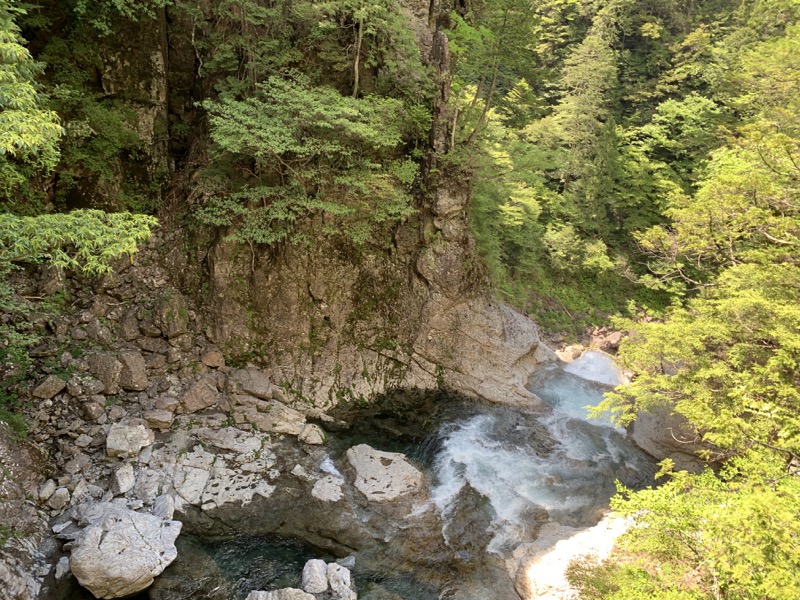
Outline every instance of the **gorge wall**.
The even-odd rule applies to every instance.
[[[541,343],[533,322],[492,300],[482,265],[468,231],[466,213],[470,195],[469,174],[446,161],[450,59],[445,35],[440,29],[450,6],[410,0],[402,4],[424,60],[435,70],[438,86],[430,145],[423,169],[423,181],[415,195],[416,214],[395,227],[389,249],[347,245],[321,233],[326,224],[322,217],[304,223],[309,245],[284,244],[268,248],[225,241],[225,231],[209,232],[183,227],[177,217],[186,198],[198,193],[193,179],[209,148],[202,117],[194,102],[204,86],[191,42],[194,24],[174,10],[162,12],[157,29],[137,31],[120,42],[121,52],[110,53],[101,74],[103,90],[127,100],[135,111],[148,155],[119,165],[122,180],[132,171],[151,173],[151,181],[168,165],[172,173],[162,220],[172,243],[163,250],[168,268],[201,308],[208,336],[235,362],[262,366],[288,393],[325,409],[341,401],[367,400],[389,389],[400,387],[447,388],[504,402],[531,402],[532,396],[523,387],[528,373],[540,362],[556,359]],[[199,133],[191,143],[177,144],[157,134],[167,123],[188,123]],[[143,92],[132,99],[130,89]]]

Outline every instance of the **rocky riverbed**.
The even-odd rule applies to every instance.
[[[135,264],[122,262],[100,282],[66,281],[49,271],[23,282],[31,296],[60,294],[72,301],[60,314],[42,314],[37,322],[43,341],[30,352],[35,361],[27,383],[18,387],[32,427],[26,441],[19,441],[4,427],[0,444],[4,468],[0,499],[9,510],[0,565],[6,586],[2,594],[14,600],[126,597],[137,593],[152,600],[246,598],[249,593],[293,589],[267,598],[344,597],[309,590],[301,584],[302,565],[309,559],[323,559],[330,575],[331,564],[358,558],[353,577],[361,581],[360,597],[369,599],[482,598],[537,597],[523,573],[560,539],[569,537],[601,517],[603,498],[588,500],[582,517],[566,509],[559,530],[546,529],[552,544],[530,545],[553,513],[540,491],[561,487],[565,476],[557,470],[591,468],[586,480],[629,476],[623,464],[597,462],[617,440],[609,427],[595,435],[582,424],[555,417],[553,402],[540,402],[528,389],[529,405],[500,410],[452,392],[430,391],[388,394],[367,405],[332,405],[324,410],[298,396],[286,382],[254,364],[227,365],[223,351],[206,336],[203,316],[170,283],[158,259],[146,251]],[[482,457],[471,467],[476,450],[500,468],[507,457],[520,477],[509,486],[480,480]],[[214,554],[222,548],[263,548],[257,552],[232,551],[238,563],[253,562],[262,575],[225,574],[231,556]],[[555,355],[539,344],[527,369],[555,364]],[[590,455],[575,455],[574,447],[558,439],[562,434],[587,441]],[[276,561],[258,554],[273,544],[280,556],[288,546],[304,549]],[[494,491],[530,498],[531,506],[509,504]],[[3,365],[5,377],[13,376],[15,365]],[[517,315],[511,341],[525,318]]]

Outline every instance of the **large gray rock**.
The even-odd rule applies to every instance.
[[[141,353],[133,351],[119,353],[118,359],[122,366],[120,374],[119,383],[120,387],[126,390],[141,391],[146,389],[148,384],[145,361]]]
[[[171,295],[163,299],[157,309],[156,320],[158,326],[167,337],[171,339],[187,333],[189,320],[188,307],[185,298],[177,292],[173,292]]]
[[[328,475],[315,482],[311,492],[312,496],[317,499],[326,502],[337,502],[343,498],[342,485],[342,481],[332,475]]]
[[[45,379],[34,388],[32,394],[35,398],[46,399],[52,398],[66,387],[66,381],[55,375],[48,375]]]
[[[274,400],[268,402],[259,400],[252,406],[247,406],[243,408],[237,408],[235,412],[241,414],[243,419],[261,431],[298,435],[302,433],[306,425],[306,419],[304,414],[278,401]]]
[[[151,428],[162,430],[165,430],[170,428],[174,420],[174,413],[168,410],[154,409],[155,410],[143,411],[142,416]]]
[[[133,466],[130,464],[125,464],[116,470],[113,475],[111,485],[112,492],[116,495],[121,495],[126,493],[132,489],[136,483],[136,479]]]
[[[239,369],[233,373],[232,378],[233,382],[244,392],[261,399],[266,400],[272,399],[272,384],[267,374],[262,371],[255,369]]]
[[[123,366],[112,354],[106,353],[99,353],[91,356],[88,360],[89,367],[91,372],[94,377],[103,383],[103,393],[112,395],[117,394],[120,390],[119,382]]]
[[[328,582],[330,586],[333,600],[357,600],[357,595],[352,583],[350,570],[336,563],[328,563],[327,568]]]
[[[320,427],[314,424],[306,424],[301,432],[298,436],[298,441],[311,445],[320,445],[324,444],[326,438],[324,430]]]
[[[713,450],[712,446],[701,441],[701,436],[682,415],[675,414],[669,406],[653,406],[646,411],[639,412],[631,428],[630,437],[642,450],[659,460],[670,458],[674,462],[676,470],[685,470],[695,473],[699,473],[705,468],[706,464],[697,454],[700,450]]]
[[[349,449],[346,454],[348,461],[354,469],[356,474],[355,486],[371,501],[380,502],[388,502],[410,493],[420,490],[423,486],[424,476],[419,470],[409,463],[404,454],[379,451],[365,444],[362,444]]]
[[[143,419],[131,418],[111,426],[106,439],[106,450],[109,456],[114,457],[133,457],[138,455],[141,449],[154,443],[155,437],[154,432],[148,427]]]
[[[152,584],[154,579],[178,556],[174,543],[183,525],[177,521],[166,521],[149,514],[138,513],[113,503],[99,503],[79,506],[76,512],[78,522],[85,526],[73,542],[70,559],[70,569],[81,585],[98,598],[119,598],[139,592]]]
[[[218,401],[219,395],[214,377],[210,376],[205,376],[195,383],[190,388],[182,397],[178,408],[178,413],[188,414],[196,412],[215,405]]]

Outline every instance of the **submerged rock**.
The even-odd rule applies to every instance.
[[[78,522],[86,525],[76,536],[73,542],[69,564],[71,570],[81,585],[98,598],[108,599],[128,596],[149,587],[157,576],[177,557],[177,550],[174,543],[181,530],[182,524],[177,521],[167,521],[153,515],[135,512],[116,504],[106,502],[79,506],[75,511]]]

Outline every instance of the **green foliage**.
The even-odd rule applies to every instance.
[[[212,128],[212,138],[219,149],[241,165],[249,164],[250,176],[240,189],[220,189],[196,214],[201,223],[219,226],[237,225],[231,236],[233,240],[270,244],[289,238],[298,219],[315,214],[326,214],[345,228],[329,227],[329,233],[342,233],[360,245],[370,238],[372,225],[397,221],[411,214],[410,188],[416,177],[417,165],[410,161],[392,157],[388,152],[400,145],[408,125],[400,100],[374,97],[356,98],[343,96],[334,88],[311,85],[307,78],[296,73],[290,78],[271,77],[258,87],[258,94],[241,101],[228,98],[206,102]]]
[[[34,60],[25,46],[15,19],[23,15],[26,11],[6,0],[0,2],[0,194],[7,201],[18,188],[25,185],[27,179],[37,172],[47,172],[54,168],[58,160],[58,142],[62,132],[58,116],[47,108],[36,79],[42,72],[42,65]]]
[[[788,600],[795,597],[800,581],[800,553],[796,544],[800,531],[797,508],[800,503],[800,486],[796,475],[778,467],[763,471],[724,472],[720,477],[709,470],[697,476],[678,472],[663,486],[632,494],[627,492],[612,503],[614,508],[634,520],[635,527],[625,541],[624,548],[652,561],[670,565],[669,581],[675,587],[682,581],[691,582],[691,594],[679,595],[655,593],[652,598],[694,597],[699,598],[761,598]],[[636,582],[623,581],[615,594],[595,596],[605,598],[628,598],[641,596],[627,595]],[[651,585],[660,578],[650,575],[644,579]],[[741,463],[739,467],[752,465]]]
[[[77,16],[88,23],[102,35],[110,35],[114,30],[115,21],[121,17],[129,21],[136,22],[142,19],[151,19],[156,16],[157,10],[173,4],[173,0],[74,0],[74,11]]]
[[[9,214],[0,214],[0,272],[6,273],[12,264],[47,262],[58,268],[76,270],[89,274],[101,274],[110,270],[109,261],[120,256],[135,254],[138,244],[150,236],[151,228],[158,223],[153,217],[126,213],[107,213],[97,210],[78,210],[65,214],[49,214],[36,217],[20,217]]]
[[[686,418],[700,440],[709,445],[704,456],[721,467],[698,474],[673,473],[669,461],[663,465],[669,480],[660,487],[634,493],[623,489],[612,505],[635,521],[623,547],[644,563],[669,565],[669,583],[681,584],[702,598],[792,599],[800,585],[800,519],[796,508],[800,505],[800,345],[796,336],[800,326],[800,265],[797,258],[799,215],[796,201],[800,174],[796,157],[800,148],[797,99],[800,95],[796,49],[800,32],[791,25],[774,38],[736,52],[736,70],[730,77],[742,87],[729,105],[748,117],[721,148],[714,150],[692,193],[674,193],[666,213],[671,222],[642,233],[638,240],[651,259],[649,283],[690,297],[672,308],[663,322],[619,324],[632,331],[620,354],[625,365],[638,375],[631,384],[608,395],[598,409],[613,411],[621,423],[629,423],[649,407],[665,406]],[[636,586],[628,581],[602,597],[622,597]],[[597,569],[600,579],[604,569],[621,569],[614,561]],[[648,582],[665,580],[657,573],[646,570]],[[601,585],[593,583],[586,588],[597,591]]]
[[[602,563],[589,559],[578,560],[571,562],[565,573],[570,584],[580,593],[580,597],[585,600],[701,600],[702,595],[681,585],[673,579],[674,573],[670,570],[662,567],[656,563],[640,565],[638,560],[629,563],[610,560]]]

